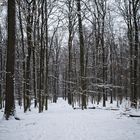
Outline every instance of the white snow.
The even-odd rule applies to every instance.
[[[0,112],[0,140],[56,140],[139,140],[140,136],[140,118],[133,118],[126,115],[122,115],[121,111],[119,110],[94,109],[81,110],[79,109],[72,109],[72,107],[68,105],[66,101],[65,101],[60,98],[57,104],[49,103],[49,110],[39,114],[37,109],[32,108],[32,112],[23,113],[23,109],[17,108],[17,113],[21,120],[14,120],[14,119],[7,121],[3,119],[3,112]]]

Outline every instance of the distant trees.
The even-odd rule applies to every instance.
[[[139,21],[140,1],[138,0],[130,0],[126,1],[124,0],[122,4],[120,2],[118,6],[124,19],[127,26],[127,34],[129,47],[130,55],[130,74],[130,87],[131,94],[130,92],[131,105],[135,107],[137,106],[138,96],[138,84],[139,68],[138,64],[139,60],[139,31],[138,27]]]

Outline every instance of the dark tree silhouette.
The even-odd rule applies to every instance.
[[[8,120],[10,116],[14,116],[15,109],[14,96],[14,73],[15,57],[15,23],[16,25],[15,18],[15,0],[8,0],[8,35],[7,50],[7,54],[6,71],[6,84],[5,101],[5,112],[4,112],[6,120]]]

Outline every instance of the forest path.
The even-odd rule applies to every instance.
[[[129,118],[125,116],[120,116],[120,112],[118,111],[102,110],[98,109],[92,110],[73,110],[71,106],[69,106],[65,100],[59,99],[57,104],[51,103],[49,105],[49,110],[42,113],[37,113],[37,110],[33,109],[32,110],[31,112],[23,113],[23,110],[18,109],[17,107],[17,112],[18,116],[22,119],[20,121],[14,120],[7,121],[3,120],[0,121],[0,140],[56,140],[110,140],[138,140],[140,136],[140,120],[139,118],[135,119]]]

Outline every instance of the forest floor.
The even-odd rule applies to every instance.
[[[3,119],[3,112],[0,112],[0,140],[56,140],[139,140],[140,136],[140,118],[131,117],[121,109],[117,110],[116,109],[106,108],[88,109],[86,110],[76,109],[72,109],[72,107],[68,105],[66,101],[65,101],[60,98],[57,104],[49,103],[49,107],[48,111],[44,111],[43,113],[37,113],[38,109],[32,109],[31,112],[23,113],[23,109],[16,107],[17,113],[21,120],[14,120],[14,119],[7,121]]]

